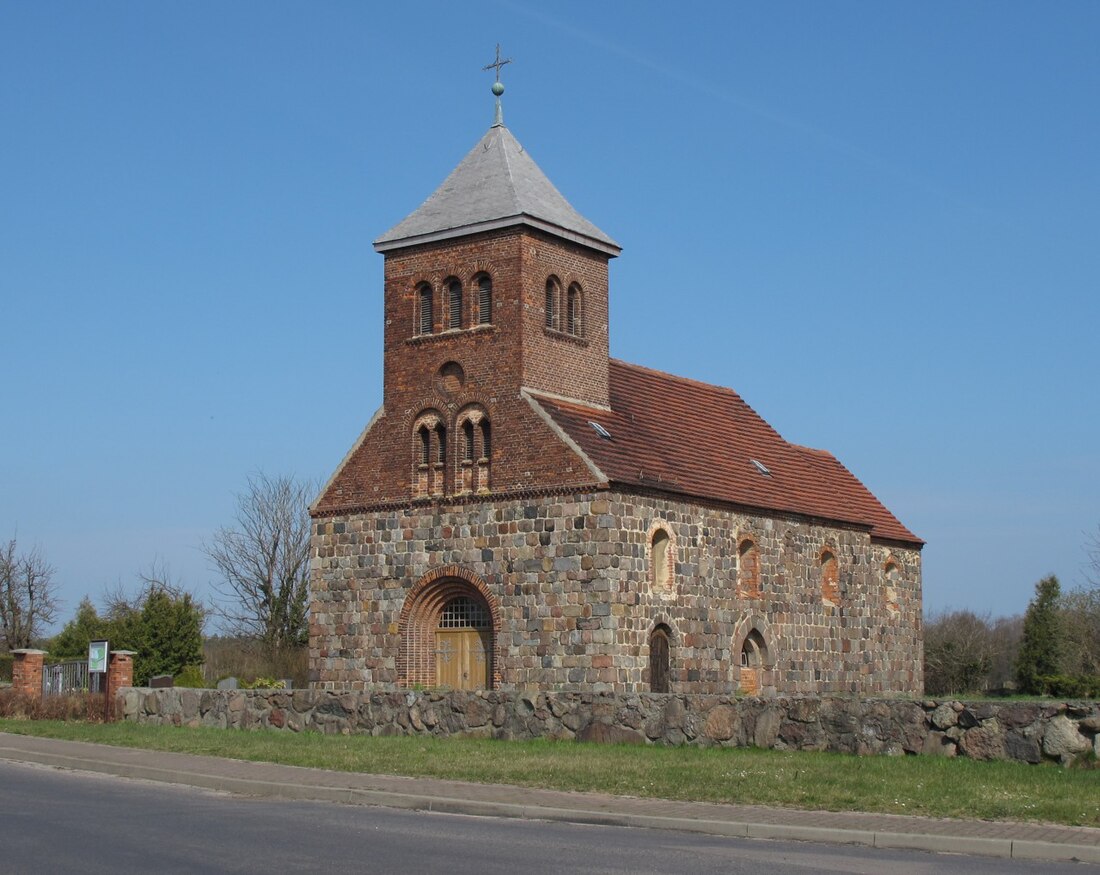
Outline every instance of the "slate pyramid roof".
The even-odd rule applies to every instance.
[[[619,254],[621,246],[577,212],[553,185],[522,146],[503,124],[494,124],[436,191],[415,211],[376,240],[373,246],[380,252],[515,225],[527,225],[614,256]]]

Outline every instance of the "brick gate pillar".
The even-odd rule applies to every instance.
[[[133,657],[137,655],[135,651],[120,650],[109,652],[108,681],[110,701],[105,719],[109,722],[113,719],[124,719],[124,697],[119,696],[122,689],[133,686]]]
[[[133,683],[133,658],[137,653],[133,651],[119,650],[110,652],[108,672],[109,672],[109,687],[112,693],[126,687],[131,687]]]
[[[40,698],[42,694],[43,672],[44,657],[47,651],[28,648],[12,650],[13,659],[12,689],[23,693],[32,698]]]

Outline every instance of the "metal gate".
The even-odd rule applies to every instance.
[[[42,690],[44,696],[67,694],[73,692],[89,692],[96,693],[103,692],[104,675],[100,673],[89,674],[87,661],[74,661],[62,663],[43,665]]]

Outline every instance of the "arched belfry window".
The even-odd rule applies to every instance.
[[[566,329],[570,335],[583,336],[583,295],[580,285],[572,284],[569,289],[567,297]]]
[[[447,448],[446,427],[437,411],[425,411],[416,418],[413,428],[413,445],[414,467],[412,480],[414,496],[421,497],[432,495],[442,495],[445,491],[445,465]]]
[[[468,419],[462,424],[463,440],[463,461],[471,463],[475,460],[475,429],[472,421]]]
[[[558,329],[558,301],[560,297],[560,286],[556,277],[551,276],[546,283],[545,306],[545,324],[547,328],[554,329]]]
[[[837,558],[831,550],[825,548],[820,555],[820,569],[821,591],[823,603],[834,606],[840,603],[839,572]]]
[[[425,283],[418,286],[416,298],[417,302],[417,312],[416,321],[418,334],[432,334],[434,327],[433,300],[433,292],[430,285]]]
[[[489,492],[491,483],[491,464],[490,423],[487,411],[479,405],[470,405],[459,412],[456,425],[462,435],[462,457],[458,464],[457,480],[461,492]]]
[[[481,427],[481,454],[478,458],[488,462],[491,458],[491,428],[489,418],[486,416],[482,418],[480,425]]]
[[[492,281],[490,277],[486,275],[482,275],[477,278],[478,294],[478,323],[484,325],[492,323],[492,316],[493,296]]]
[[[431,433],[426,425],[421,425],[418,431],[420,446],[420,455],[419,464],[426,467],[431,463]]]
[[[448,328],[453,329],[460,329],[464,327],[463,304],[463,289],[460,281],[453,278],[446,282],[448,301]]]

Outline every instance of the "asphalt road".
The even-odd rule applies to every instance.
[[[182,873],[205,872],[260,873],[282,872],[447,873],[458,875],[569,873],[767,873],[771,875],[817,872],[858,873],[928,873],[1080,873],[1093,870],[1078,864],[1052,864],[802,843],[717,838],[661,831],[432,814],[323,803],[254,800],[183,787],[0,761],[0,873]]]

